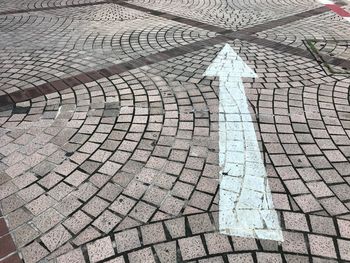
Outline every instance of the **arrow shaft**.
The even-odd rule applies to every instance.
[[[260,151],[253,122],[250,114],[242,80],[224,78],[220,77],[220,121],[219,125],[220,133],[220,164],[223,169],[220,187],[220,214],[219,219],[221,232],[225,234],[229,234],[247,237],[261,238],[277,240],[282,240],[282,234],[279,225],[277,215],[273,208],[272,197],[268,185],[266,172]]]

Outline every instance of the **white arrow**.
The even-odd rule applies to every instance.
[[[222,234],[273,240],[284,241],[278,217],[273,205],[271,193],[267,179],[267,175],[261,155],[254,127],[247,103],[242,77],[258,78],[256,74],[235,52],[227,43],[205,72],[204,76],[219,76],[219,107],[220,165],[222,169],[220,174],[219,209],[219,229]]]

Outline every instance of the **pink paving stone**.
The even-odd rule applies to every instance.
[[[24,259],[26,263],[33,263],[37,262],[41,259],[49,254],[49,252],[42,246],[37,242],[34,242],[22,249],[22,252],[21,250]]]
[[[108,210],[106,210],[91,224],[93,225],[103,232],[107,234],[108,233],[122,220],[120,217],[113,213]]]
[[[331,235],[336,235],[336,231],[333,219],[331,217],[327,217],[311,215],[310,217],[310,221],[313,234],[314,233],[324,234]]]
[[[313,168],[301,168],[297,170],[303,180],[307,182],[310,181],[321,180],[321,178],[318,174],[316,170]]]
[[[320,175],[327,184],[331,183],[335,183],[344,182],[343,178],[342,178],[336,170],[332,169],[328,170],[320,170],[319,173]]]
[[[259,252],[258,251],[257,256],[258,263],[281,263],[283,262],[280,254],[268,253]]]
[[[99,170],[99,172],[112,176],[121,168],[121,165],[113,162],[107,161]]]
[[[227,236],[217,233],[208,233],[210,234],[205,234],[205,236],[206,244],[208,248],[209,254],[213,254],[226,253],[232,251],[232,249],[231,245]]]
[[[282,247],[283,251],[287,252],[291,252],[301,254],[306,254],[308,253],[306,244],[304,236],[304,234],[300,233],[286,232],[286,230],[283,234],[284,242],[282,243]]]
[[[284,223],[287,229],[303,231],[309,231],[309,228],[306,220],[306,216],[305,215],[300,213],[284,212],[283,215],[284,219]]]
[[[223,258],[221,256],[218,256],[214,257],[206,258],[198,260],[198,263],[224,263]]]
[[[91,226],[89,226],[79,234],[73,241],[74,244],[78,246],[88,242],[101,236],[101,233]]]
[[[305,263],[309,262],[309,260],[308,256],[294,255],[287,254],[283,255],[285,256],[287,263],[302,263],[306,262]]]
[[[286,167],[277,167],[276,169],[279,175],[283,180],[294,179],[298,179],[299,177],[297,173],[293,167],[292,166],[288,166]]]
[[[80,248],[78,248],[58,257],[57,259],[57,263],[79,263],[84,262],[84,257],[82,252]]]
[[[129,262],[132,263],[156,263],[151,248],[145,248],[128,254]]]
[[[306,187],[303,181],[299,179],[295,180],[292,180],[284,181],[289,191],[292,195],[301,194],[309,193],[309,191]]]
[[[311,195],[300,195],[302,196],[298,196],[294,197],[294,199],[298,205],[299,205],[303,212],[307,213],[310,212],[322,210],[322,208],[318,201]]]
[[[104,263],[125,263],[125,261],[123,257],[124,256],[121,256],[107,261]]]
[[[92,221],[91,217],[90,217],[83,212],[79,210],[77,212],[73,214],[68,218],[63,223],[65,227],[75,234],[76,234],[80,231],[86,226],[92,222]]]
[[[342,237],[346,238],[350,238],[350,221],[346,220],[344,220],[338,219],[337,221],[339,229],[340,235]]]
[[[339,199],[335,197],[330,197],[332,198],[325,198],[320,200],[320,202],[327,212],[332,215],[337,215],[350,212],[349,211],[349,210]]]
[[[128,217],[125,217],[121,223],[116,227],[115,231],[121,231],[123,230],[132,228],[143,224],[139,222],[127,216]]]
[[[111,210],[123,215],[126,215],[131,209],[135,204],[137,202],[132,199],[122,195],[123,196],[119,196],[111,205],[110,208]]]
[[[164,229],[162,223],[154,223],[156,224],[152,224],[146,225],[141,227],[142,238],[143,240],[143,244],[146,245],[154,243],[163,242],[166,240]]]
[[[309,234],[308,236],[310,248],[311,250],[311,254],[318,256],[330,257],[331,258],[337,258],[336,253],[334,245],[332,238],[327,237],[318,235]]]
[[[212,200],[212,196],[198,191],[195,191],[192,195],[192,196],[189,202],[190,205],[203,210],[207,210],[208,209],[210,205]]]
[[[57,249],[72,237],[70,233],[61,225],[59,224],[58,226],[48,232],[45,233],[41,238],[42,241],[45,245],[51,252]]]
[[[184,238],[179,240],[179,245],[183,260],[188,260],[197,258],[205,256],[206,254],[204,247],[201,240],[200,236],[193,236],[195,237]]]
[[[117,248],[118,253],[123,253],[121,252],[127,251],[140,247],[141,245],[138,232],[136,228],[132,229],[123,231],[115,234],[115,240]]]
[[[258,248],[257,244],[255,240],[255,239],[250,238],[238,237],[231,237],[233,242],[233,246],[235,251],[242,251],[257,250]]]
[[[289,210],[291,209],[290,206],[288,198],[289,197],[285,194],[281,194],[273,193],[272,196],[272,198],[275,209],[280,210]]]
[[[328,258],[312,257],[312,262],[315,263],[339,263],[339,261],[337,260],[335,260]]]
[[[329,188],[323,181],[318,181],[320,182],[313,182],[307,183],[307,186],[310,190],[315,196],[316,198],[323,197],[332,196],[334,195],[332,191]]]
[[[158,244],[154,246],[156,253],[161,263],[173,262],[177,262],[177,245],[176,241],[170,241],[172,242],[162,243]]]
[[[350,241],[348,240],[338,239],[337,241],[340,254],[341,259],[350,261]]]
[[[149,220],[156,210],[156,207],[150,205],[144,202],[141,201],[140,200],[132,210],[131,209],[130,216],[133,217],[133,218],[143,222],[147,222]]]
[[[209,216],[210,215],[206,213],[203,213],[195,215],[189,216],[188,215],[188,220],[190,228],[192,233],[195,234],[213,231],[215,229],[213,225]]]
[[[253,263],[254,261],[253,257],[251,253],[242,253],[240,254],[232,254],[228,255],[228,259],[229,263]]]
[[[180,214],[181,210],[182,209],[184,205],[184,201],[180,199],[176,198],[172,196],[167,196],[160,206],[160,210],[167,213],[175,216],[179,214]]]
[[[170,234],[172,238],[177,238],[182,237],[186,235],[185,225],[185,221],[184,217],[180,217],[178,218],[165,221],[165,223],[166,227]]]
[[[97,262],[107,258],[114,255],[114,252],[112,244],[110,237],[104,237],[106,238],[99,239],[91,243],[88,243],[87,246],[88,254],[91,262]]]

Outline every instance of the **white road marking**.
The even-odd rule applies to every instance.
[[[220,176],[219,227],[220,233],[225,234],[246,237],[283,241],[282,233],[278,217],[273,205],[271,192],[268,185],[267,176],[256,136],[253,122],[249,111],[243,83],[241,77],[247,77],[256,78],[258,77],[255,73],[234,51],[227,43],[207,69],[204,75],[209,76],[218,76],[220,81],[219,88],[220,104],[219,108],[220,158],[220,165],[222,169]]]
[[[334,2],[329,0],[318,0],[319,3],[320,1],[320,3],[325,5],[328,4],[334,4]]]

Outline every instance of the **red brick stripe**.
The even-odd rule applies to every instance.
[[[22,261],[19,256],[16,252],[16,247],[12,238],[9,232],[9,230],[4,219],[0,217],[0,263],[17,263],[22,262]]]
[[[327,4],[324,6],[326,6],[334,12],[338,14],[339,16],[344,17],[350,17],[350,13],[348,12],[338,5],[334,4]]]

